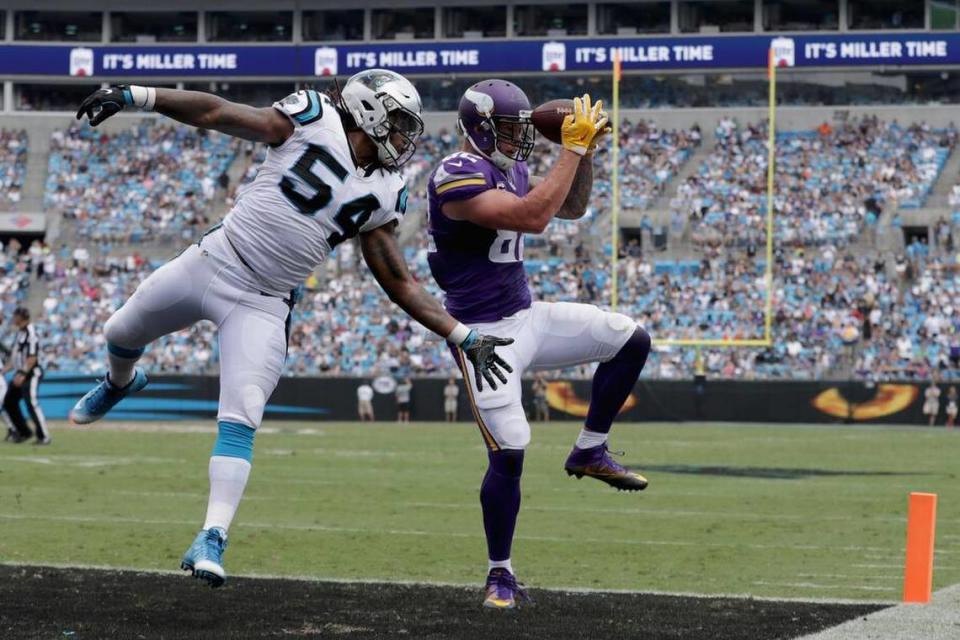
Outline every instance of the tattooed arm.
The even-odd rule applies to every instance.
[[[555,217],[564,219],[573,220],[583,217],[589,203],[593,182],[592,156],[588,155],[580,164],[569,192],[563,204]]]
[[[579,219],[584,215],[588,205],[593,183],[593,172],[591,156],[587,155],[580,163],[575,173],[572,184],[560,208],[554,217],[571,220]],[[546,178],[539,176],[530,176],[531,189],[535,188],[544,182]]]
[[[495,352],[496,347],[510,345],[514,340],[484,335],[472,329],[464,338],[450,339],[461,327],[465,334],[467,329],[445,311],[441,305],[427,292],[419,284],[408,271],[394,233],[395,223],[360,234],[361,251],[365,261],[376,279],[389,298],[420,324],[454,344],[472,364],[478,391],[482,391],[484,379],[495,390],[497,386],[494,376],[506,385],[507,380],[503,371],[512,372],[512,367]]]
[[[381,287],[391,300],[415,320],[434,333],[446,338],[459,322],[449,315],[436,299],[423,289],[408,270],[394,232],[395,224],[380,227],[369,232],[360,234],[360,241],[363,258]]]
[[[228,101],[215,95],[203,92],[162,88],[145,87],[137,85],[116,85],[93,92],[82,102],[77,113],[77,119],[87,116],[91,125],[95,126],[129,106],[138,106],[152,110],[183,123],[200,128],[216,130],[243,139],[275,145],[281,144],[294,132],[294,126],[290,119],[275,108],[256,108]]]

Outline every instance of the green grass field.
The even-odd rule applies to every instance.
[[[644,470],[652,485],[642,494],[618,493],[596,481],[568,479],[561,466],[579,426],[559,423],[536,427],[526,459],[522,509],[513,555],[519,577],[530,586],[642,590],[834,599],[897,600],[900,595],[908,492],[927,491],[940,494],[934,588],[960,582],[960,491],[955,473],[960,455],[960,431],[862,426],[616,425],[611,445],[628,451],[624,462]],[[477,490],[487,461],[478,431],[472,425],[299,423],[270,423],[258,434],[253,474],[231,536],[226,565],[230,573],[480,584],[485,573],[485,552]],[[0,562],[91,565],[173,570],[202,522],[206,501],[208,456],[214,438],[212,423],[115,425],[93,430],[55,427],[53,447],[9,445],[0,448]]]

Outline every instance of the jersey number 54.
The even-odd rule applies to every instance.
[[[310,144],[291,169],[291,173],[315,191],[313,197],[307,197],[298,191],[296,183],[288,176],[283,177],[279,186],[284,195],[302,214],[310,216],[329,206],[333,197],[332,188],[319,176],[312,171],[315,163],[320,162],[325,166],[342,182],[346,179],[348,172],[327,149],[320,145]],[[343,203],[333,217],[333,221],[340,227],[341,231],[332,233],[326,240],[331,249],[345,240],[356,236],[362,227],[381,206],[377,196],[369,194]]]

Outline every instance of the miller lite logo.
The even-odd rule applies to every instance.
[[[316,76],[328,76],[337,75],[338,71],[338,62],[337,49],[330,47],[320,47],[315,50],[315,70],[314,72]]]
[[[70,76],[85,77],[94,75],[94,53],[93,49],[84,47],[72,48],[70,52],[69,69]]]
[[[773,64],[778,67],[791,67],[795,66],[795,42],[793,38],[783,37],[779,37],[771,40],[771,47],[773,54]]]
[[[560,42],[548,42],[543,45],[542,52],[542,69],[545,71],[564,71],[566,68],[566,47],[564,43]]]

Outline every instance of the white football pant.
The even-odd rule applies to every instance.
[[[201,246],[192,245],[141,283],[133,295],[106,323],[105,334],[108,343],[127,349],[144,347],[161,336],[180,330],[202,320],[213,321],[219,329],[220,375],[220,395],[218,420],[243,424],[255,428],[260,425],[265,405],[280,377],[286,354],[286,322],[290,309],[282,298],[260,294],[255,277],[240,261],[227,242],[221,228],[203,237]]]
[[[522,403],[521,378],[527,370],[558,369],[593,362],[604,362],[613,358],[629,340],[637,326],[632,319],[622,314],[605,311],[593,305],[563,302],[534,302],[530,308],[496,322],[474,324],[470,326],[483,334],[514,338],[513,345],[496,347],[496,351],[513,369],[506,384],[497,381],[497,389],[493,391],[487,381],[483,380],[483,392],[478,392],[472,364],[457,350],[458,365],[464,373],[472,406],[486,444],[491,450],[508,449],[524,449],[530,441],[530,429]]]

